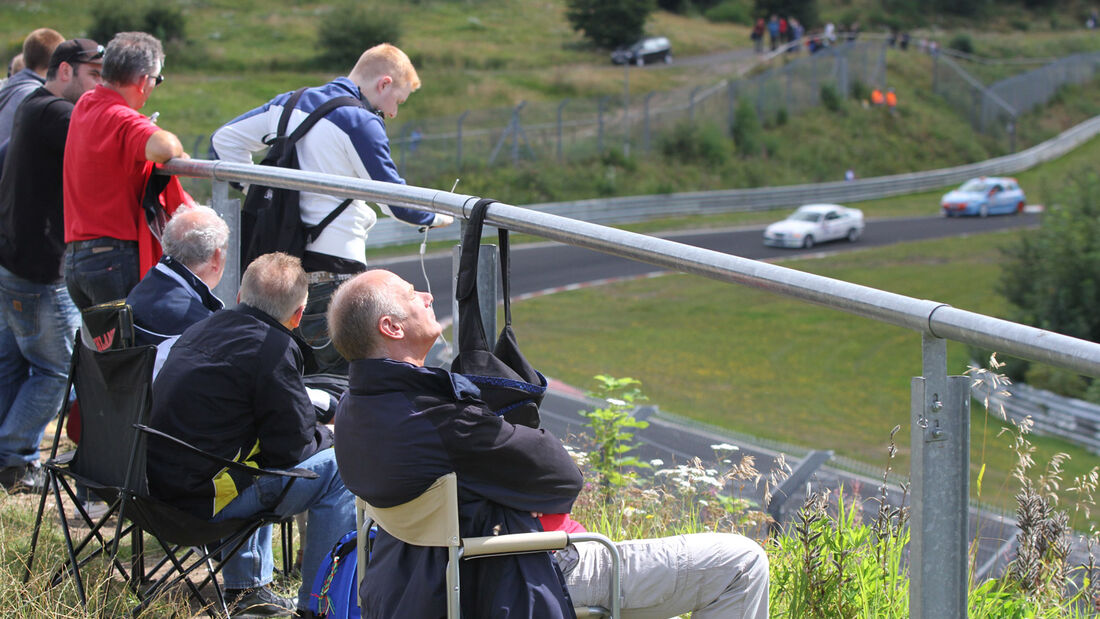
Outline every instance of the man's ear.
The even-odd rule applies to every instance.
[[[377,80],[376,86],[379,93],[381,93],[387,86],[391,86],[393,83],[393,78],[389,75],[384,75]]]
[[[398,340],[404,337],[403,327],[400,322],[396,321],[393,316],[387,315],[383,315],[379,320],[378,327],[381,334],[386,338]]]
[[[302,319],[305,308],[305,304],[299,306],[292,317],[290,318],[288,325],[290,329],[294,329],[298,327]]]
[[[72,80],[75,74],[75,66],[74,66],[67,62],[63,62],[57,66],[57,76],[60,81],[67,82]]]

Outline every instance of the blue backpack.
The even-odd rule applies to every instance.
[[[351,530],[339,540],[319,567],[311,589],[309,608],[316,616],[328,619],[360,619],[361,615],[358,603],[357,580],[357,530]],[[375,530],[371,529],[370,538],[374,540]]]

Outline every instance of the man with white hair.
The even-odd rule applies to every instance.
[[[288,487],[286,478],[270,476],[254,478],[228,469],[165,440],[150,437],[147,468],[150,492],[156,497],[204,519],[215,521],[249,517],[264,511],[287,516],[308,511],[309,522],[303,546],[302,583],[296,604],[298,610],[308,609],[312,579],[322,559],[340,537],[355,526],[354,501],[338,475],[330,430],[323,426],[303,384],[303,355],[290,331],[300,322],[307,300],[307,277],[298,258],[275,252],[255,259],[244,272],[236,307],[216,312],[188,328],[173,346],[154,384],[150,425],[215,455],[268,469],[302,468],[317,473],[317,479],[297,479]],[[250,616],[290,616],[296,605],[268,590],[273,574],[270,525],[250,537],[236,554],[226,560],[222,572],[227,596],[235,600],[236,612]]]
[[[214,295],[212,290],[221,280],[226,262],[229,237],[228,226],[217,213],[207,206],[198,205],[179,209],[165,226],[162,241],[165,254],[156,266],[148,272],[126,299],[134,314],[136,344],[142,345],[156,345],[181,334],[188,327],[224,307],[223,302]]]

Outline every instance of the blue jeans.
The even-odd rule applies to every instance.
[[[294,333],[302,338],[311,348],[316,367],[310,374],[325,373],[347,376],[348,372],[348,363],[337,351],[328,333],[327,312],[332,295],[342,282],[323,282],[309,285],[307,303],[299,326]]]
[[[85,242],[85,246],[74,250],[71,244],[67,247],[64,257],[65,280],[73,302],[80,309],[107,302],[126,298],[140,280],[138,250],[136,242],[119,240],[105,237]]]
[[[0,467],[19,466],[38,460],[38,451],[46,425],[58,412],[64,393],[74,342],[74,334],[80,323],[79,313],[71,301],[64,283],[39,284],[25,280],[0,267],[0,403]]]
[[[308,511],[308,519],[303,546],[302,581],[297,602],[298,609],[308,608],[313,581],[322,560],[340,538],[356,526],[354,497],[345,487],[338,473],[334,450],[330,448],[321,451],[294,467],[312,471],[320,475],[316,480],[296,479],[283,500],[276,505],[278,497],[287,482],[284,478],[261,477],[221,510],[212,520],[219,521],[229,518],[245,518],[264,511],[273,511],[283,517]],[[271,526],[264,526],[250,537],[238,552],[226,561],[222,571],[224,586],[231,589],[253,588],[268,584],[272,580],[273,564],[271,545]]]

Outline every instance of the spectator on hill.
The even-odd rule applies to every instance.
[[[763,18],[758,18],[755,23],[750,35],[750,39],[753,41],[754,51],[758,54],[763,52],[763,40],[766,27]]]
[[[62,219],[62,160],[73,107],[80,96],[99,82],[103,48],[88,38],[62,42],[49,58],[45,83],[25,97],[17,110],[0,180],[0,306],[0,436],[0,485],[10,491],[19,486],[34,487],[42,481],[37,452],[46,426],[56,414],[64,393],[79,315],[68,294],[60,271],[64,247]]]
[[[880,88],[876,87],[871,91],[870,96],[870,101],[872,106],[877,107],[883,105],[885,101],[884,94]]]
[[[223,302],[211,292],[222,279],[227,256],[230,233],[227,225],[218,214],[209,207],[197,205],[178,209],[164,228],[162,239],[164,255],[155,267],[149,271],[130,293],[126,300],[133,310],[136,344],[141,345],[159,345],[182,334],[187,327],[223,308]]]
[[[31,32],[24,40],[21,54],[25,68],[17,72],[12,71],[9,78],[0,89],[0,145],[10,138],[14,118],[19,104],[32,92],[44,84],[53,52],[65,38],[57,32],[49,28],[40,28]]]
[[[770,50],[774,52],[777,48],[780,35],[780,26],[778,17],[776,14],[772,14],[768,22],[767,27],[769,35]]]
[[[342,285],[335,295],[329,313],[333,337],[340,352],[350,360],[349,394],[341,400],[336,414],[337,456],[342,478],[353,492],[380,508],[398,505],[421,495],[440,475],[457,474],[460,530],[463,537],[551,530],[584,530],[567,516],[583,484],[582,475],[558,439],[544,430],[512,424],[488,409],[476,387],[462,376],[423,363],[441,328],[432,311],[432,298],[391,272],[373,269]],[[621,542],[623,616],[668,617],[691,613],[697,619],[768,617],[768,558],[758,544],[740,535],[705,533]],[[549,619],[573,615],[571,605],[607,605],[608,551],[594,542],[582,542],[557,552],[478,559],[461,578],[464,617],[516,616]],[[409,546],[380,530],[361,589],[364,618],[437,617],[444,615],[444,549]],[[538,520],[541,514],[555,514],[553,520]]]
[[[222,572],[228,599],[254,616],[287,616],[308,609],[313,578],[323,558],[343,534],[355,527],[355,506],[338,473],[332,445],[332,435],[314,409],[302,380],[303,355],[291,333],[303,314],[307,295],[307,278],[298,258],[273,252],[256,258],[245,271],[236,308],[218,311],[189,327],[173,346],[154,384],[150,426],[222,457],[274,469],[302,468],[319,474],[316,479],[297,478],[280,498],[289,481],[279,477],[253,478],[236,473],[165,440],[150,438],[147,467],[151,494],[198,517],[217,522],[271,511],[283,516],[309,511],[309,522],[303,545],[302,581],[296,604],[269,591],[273,573],[270,524],[259,529],[234,556],[227,559]]]
[[[286,129],[290,133],[314,110],[333,98],[349,96],[364,101],[366,107],[346,106],[335,108],[297,143],[300,170],[405,184],[391,157],[384,119],[397,117],[399,107],[422,84],[407,54],[391,44],[380,44],[365,51],[348,75],[321,86],[305,90]],[[348,365],[330,343],[325,318],[329,300],[339,283],[366,269],[365,249],[368,233],[376,222],[376,214],[364,201],[356,200],[324,229],[314,242],[307,245],[302,260],[310,282],[309,304],[298,333],[311,347],[318,372],[346,374]],[[266,138],[276,133],[281,114],[292,93],[287,92],[227,123],[211,136],[216,158],[241,163],[252,163],[252,154],[267,148]],[[324,194],[302,192],[300,208],[304,224],[316,225],[337,208],[343,199]],[[433,227],[449,225],[454,219],[447,215],[381,204],[381,211],[411,225]]]
[[[885,95],[885,104],[888,110],[892,114],[896,113],[897,100],[897,96],[893,88],[889,88]]]
[[[64,160],[64,219],[66,243],[65,270],[66,283],[73,300],[80,309],[104,302],[125,298],[141,278],[143,262],[150,268],[160,257],[160,248],[149,232],[140,200],[152,167],[150,162],[160,163],[187,156],[178,137],[160,128],[139,112],[163,78],[164,53],[160,42],[151,35],[137,32],[117,34],[106,47],[102,73],[104,83],[80,99],[74,110]]]

